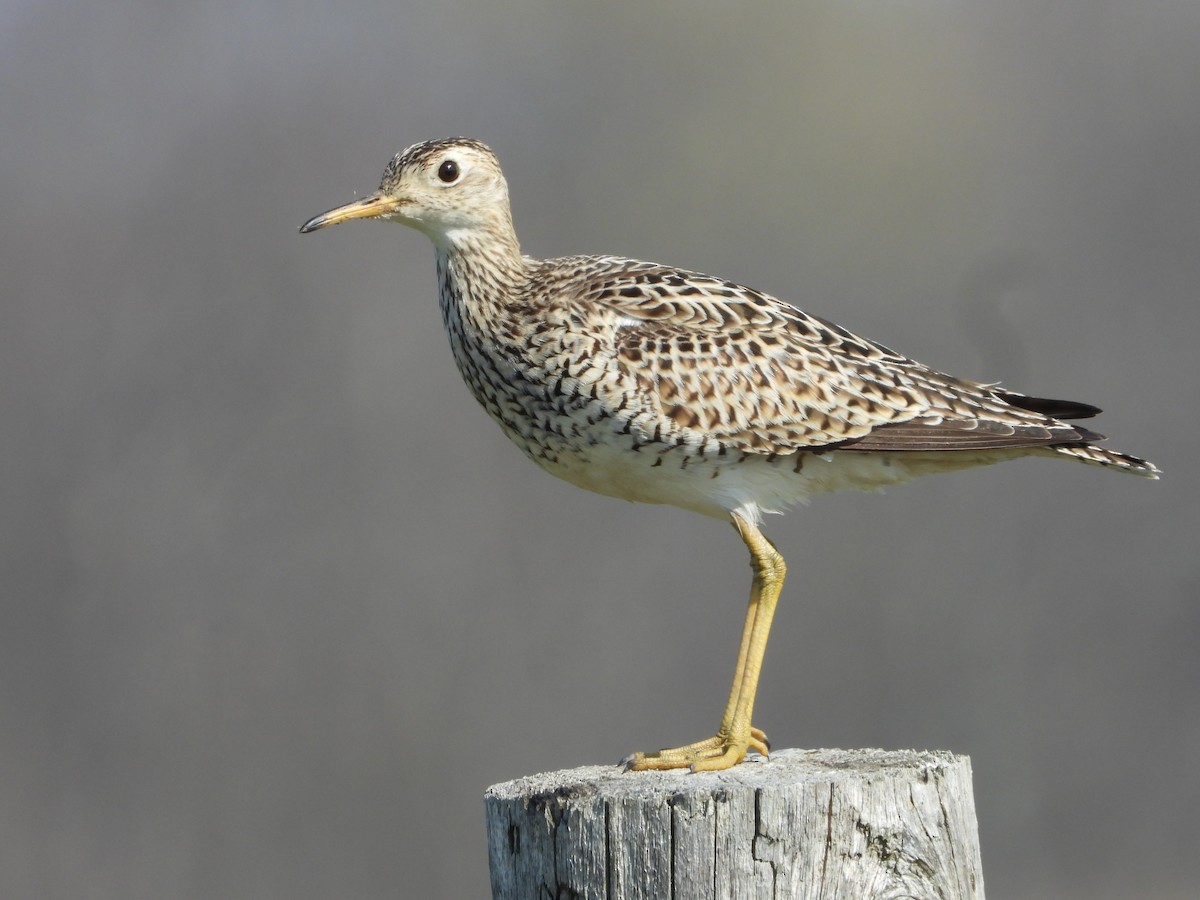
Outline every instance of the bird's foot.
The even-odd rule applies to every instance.
[[[743,735],[720,732],[714,737],[680,747],[644,753],[639,751],[622,760],[621,765],[628,771],[661,770],[687,768],[694,772],[727,769],[741,762],[750,750],[765,757],[769,754],[769,743],[764,732],[751,726]]]

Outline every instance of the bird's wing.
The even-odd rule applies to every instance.
[[[605,257],[600,276],[594,271],[574,288],[584,304],[615,317],[613,336],[616,360],[637,387],[641,414],[633,426],[656,439],[699,445],[712,441],[742,452],[765,454],[824,448],[870,451],[953,450],[1006,448],[1097,440],[1101,436],[1058,420],[1093,415],[1099,410],[1083,404],[1032,398],[948,376],[767,295],[725,280],[647,263]]]

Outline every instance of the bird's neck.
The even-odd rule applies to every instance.
[[[522,254],[510,222],[506,227],[449,234],[446,240],[437,243],[437,263],[439,287],[444,314],[464,315],[485,326],[501,316],[514,299],[523,293],[522,287],[528,279],[528,265]]]

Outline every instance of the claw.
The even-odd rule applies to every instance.
[[[719,734],[711,738],[680,747],[645,753],[638,752],[624,758],[621,763],[627,771],[663,770],[685,768],[691,772],[725,770],[739,763],[752,751],[758,757],[766,758],[770,752],[765,733],[756,728],[750,728],[747,734],[741,737]]]

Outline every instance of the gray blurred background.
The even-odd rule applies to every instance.
[[[1195,897],[1194,812],[1200,802],[1200,571],[1196,343],[1200,330],[1200,7],[1193,0],[985,2],[497,3],[66,3],[0,1],[0,253],[4,276],[0,360],[3,592],[0,638],[0,895],[6,898],[487,897],[482,794],[488,784],[537,771],[599,762],[711,734],[725,699],[749,580],[744,548],[726,526],[681,512],[590,496],[540,473],[504,439],[462,387],[440,329],[429,241],[400,227],[357,223],[301,238],[303,220],[375,187],[390,155],[415,140],[465,133],[493,144],[507,170],[524,249],[537,256],[606,251],[675,263],[755,285],[953,373],[1100,405],[1113,446],[1153,458],[1167,473],[1158,484],[1063,462],[1031,461],[916,483],[888,494],[824,497],[767,527],[791,564],[756,711],[777,747],[946,748],[972,756],[988,893],[993,898]]]

